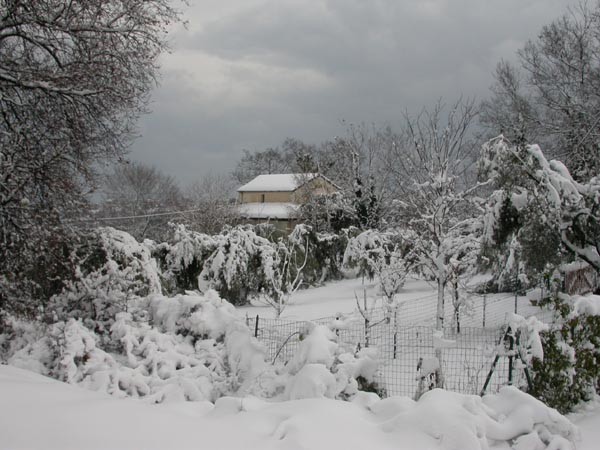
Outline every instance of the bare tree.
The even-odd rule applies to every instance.
[[[563,160],[576,179],[587,180],[597,174],[600,170],[600,3],[590,4],[584,1],[563,16],[543,28],[537,38],[527,43],[518,53],[519,58],[516,66],[503,61],[497,65],[491,98],[483,103],[481,120],[490,130],[493,135],[503,134],[516,145],[531,143],[540,144],[549,155]]]
[[[164,236],[169,221],[181,219],[178,214],[167,214],[171,212],[176,212],[184,207],[184,198],[174,178],[164,174],[154,167],[147,166],[138,162],[117,165],[111,174],[107,175],[102,189],[105,196],[100,213],[105,223],[129,232],[138,240],[149,238],[158,239]]]
[[[232,174],[233,179],[239,184],[243,184],[248,182],[257,176],[263,174],[287,173],[291,171],[290,165],[279,148],[269,148],[263,151],[250,152],[249,150],[244,150],[243,155]]]
[[[343,190],[347,198],[351,199],[354,209],[356,224],[363,229],[378,228],[383,217],[388,214],[388,207],[393,197],[391,183],[392,168],[390,164],[390,155],[397,142],[398,136],[388,127],[380,127],[363,125],[349,125],[345,136],[337,138],[326,144],[327,151],[335,164],[326,175],[330,176]]]
[[[187,203],[189,207],[193,212],[185,213],[185,222],[196,231],[208,234],[216,234],[222,231],[225,225],[235,225],[239,220],[239,215],[236,211],[232,202],[233,196],[235,192],[235,182],[228,176],[209,174],[204,176],[190,186],[187,190]]]

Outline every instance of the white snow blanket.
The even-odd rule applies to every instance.
[[[508,386],[498,394],[482,398],[436,390],[425,393],[418,402],[401,396],[381,400],[373,394],[358,395],[353,402],[316,398],[271,403],[252,397],[237,398],[223,397],[214,404],[207,402],[184,402],[153,405],[132,399],[118,399],[102,393],[89,391],[10,366],[0,366],[0,448],[55,449],[198,449],[344,449],[438,449],[461,450],[500,449],[533,450],[572,450],[578,437],[578,429],[561,415],[524,393]]]

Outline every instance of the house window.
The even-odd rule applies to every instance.
[[[265,201],[265,194],[261,194],[261,203],[264,203]]]

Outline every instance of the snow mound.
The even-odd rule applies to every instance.
[[[513,387],[505,387],[497,394],[483,397],[464,395],[438,389],[427,392],[416,402],[407,399],[389,398],[372,405],[370,409],[384,420],[382,427],[387,432],[397,434],[414,427],[437,441],[440,448],[452,450],[482,450],[502,441],[514,449],[525,450],[574,450],[574,442],[579,439],[578,429],[555,410],[547,407],[541,402]]]
[[[213,406],[204,402],[199,403],[150,405],[128,399],[108,398],[102,394],[86,391],[8,366],[0,366],[0,448],[57,448],[82,450],[111,448],[180,449],[204,448],[280,450],[305,448],[403,450],[429,449],[448,450],[478,450],[501,449],[530,450],[574,450],[579,437],[578,429],[564,417],[528,395],[513,388],[506,388],[496,395],[489,395],[483,398],[437,390],[427,392],[416,402],[408,398],[393,397],[382,400],[360,396],[356,402],[344,402],[321,398],[304,399],[279,402],[267,402],[255,397],[222,397]],[[327,375],[313,365],[305,370]]]

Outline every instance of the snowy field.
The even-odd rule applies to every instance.
[[[553,444],[547,447],[559,450],[575,449],[586,450],[597,449],[600,409],[595,408],[577,416],[583,441],[579,439],[577,430],[571,423],[533,399],[513,389],[482,399],[436,390],[427,394],[418,402],[399,397],[382,400],[366,395],[353,402],[347,402],[324,399],[311,399],[271,403],[254,398],[222,398],[214,405],[207,402],[191,402],[154,405],[131,399],[116,399],[105,394],[88,391],[9,366],[0,366],[0,448],[5,449],[211,449],[330,449],[397,449],[441,449],[456,450],[509,449],[509,440],[520,450],[542,450],[540,436]]]

